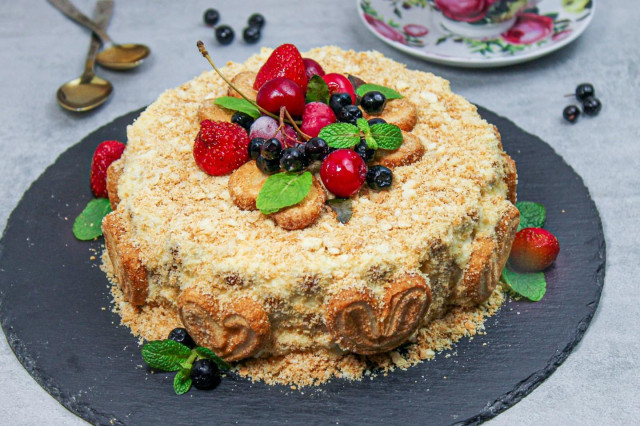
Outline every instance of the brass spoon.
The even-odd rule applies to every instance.
[[[104,103],[111,95],[113,88],[110,82],[95,75],[94,68],[96,55],[100,47],[100,42],[95,35],[92,35],[90,45],[85,64],[84,71],[81,77],[70,81],[64,84],[58,89],[56,97],[59,104],[65,109],[78,112],[91,110]],[[106,28],[112,15],[113,7],[113,0],[100,0],[96,5],[94,16],[95,21],[98,27],[102,28]]]
[[[57,8],[70,18],[89,29],[102,40],[103,49],[97,56],[97,62],[104,67],[116,70],[126,70],[134,68],[140,65],[146,57],[150,54],[150,50],[146,45],[130,43],[126,44],[115,44],[102,28],[83,14],[72,4],[67,0],[48,0],[52,5]]]

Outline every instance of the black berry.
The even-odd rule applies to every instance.
[[[260,154],[261,148],[265,141],[265,140],[266,139],[257,137],[252,139],[251,140],[248,149],[250,157],[254,160],[257,159]]]
[[[309,165],[311,161],[307,153],[306,148],[306,144],[304,143],[300,143],[295,146],[295,148],[300,154],[300,158],[302,162],[302,169],[304,169],[309,166]]]
[[[207,9],[204,14],[203,17],[205,24],[212,26],[216,25],[219,21],[220,16],[218,11],[215,9]]]
[[[329,105],[336,115],[338,114],[340,110],[344,107],[352,104],[352,99],[350,94],[346,93],[335,93],[331,95]]]
[[[338,111],[337,117],[340,122],[344,122],[349,123],[355,125],[358,118],[363,118],[362,112],[357,106],[353,105],[348,105],[343,107]]]
[[[379,190],[390,187],[393,180],[393,176],[392,171],[388,168],[380,165],[376,165],[369,168],[366,177],[366,181],[369,187],[375,190]]]
[[[580,100],[583,101],[587,98],[593,96],[595,96],[595,90],[592,84],[588,83],[582,83],[577,86],[575,92],[576,97]]]
[[[380,114],[383,110],[386,103],[386,97],[381,92],[377,91],[371,91],[364,94],[361,100],[360,104],[365,111],[370,114]]]
[[[175,328],[169,334],[168,338],[184,345],[190,348],[195,347],[195,343],[185,328]]]
[[[573,105],[568,105],[563,111],[563,115],[564,119],[565,119],[571,123],[575,123],[577,120],[580,114],[580,110],[577,106]]]
[[[584,99],[583,102],[583,110],[586,115],[592,116],[596,116],[601,111],[602,105],[600,101],[596,98],[591,96]]]
[[[305,145],[305,152],[308,158],[312,161],[321,161],[328,155],[329,151],[329,147],[325,140],[319,137],[315,137],[308,141]]]
[[[368,124],[371,126],[375,124],[387,123],[386,120],[385,120],[381,118],[373,118],[369,120],[368,119]]]
[[[354,147],[354,151],[367,163],[371,162],[374,159],[376,150],[368,147],[364,138]]]
[[[249,26],[260,28],[262,28],[266,22],[264,16],[258,13],[254,13],[249,17],[248,22]]]
[[[247,114],[242,112],[235,112],[231,118],[231,122],[239,125],[249,132],[250,127],[253,123],[255,121],[254,118]]]
[[[243,32],[243,38],[245,42],[250,44],[255,43],[259,40],[261,36],[261,32],[259,27],[252,26],[246,27]]]
[[[264,159],[269,160],[279,160],[282,150],[282,146],[279,140],[275,138],[272,138],[265,141],[261,148],[261,155]]]
[[[286,171],[291,172],[296,172],[302,170],[303,166],[303,161],[301,152],[297,149],[293,147],[285,149],[282,153],[280,160],[280,167]]]
[[[270,174],[278,172],[280,169],[280,162],[278,159],[274,160],[267,160],[261,155],[257,157],[256,162],[257,167],[265,174]]]
[[[221,381],[219,370],[216,364],[212,360],[206,359],[195,360],[193,364],[190,375],[193,385],[198,389],[205,390],[215,388]]]
[[[215,36],[218,42],[223,45],[229,45],[233,40],[235,35],[233,29],[227,25],[220,25],[215,30]]]

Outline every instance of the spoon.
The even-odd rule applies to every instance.
[[[116,70],[126,70],[134,68],[140,65],[146,57],[150,54],[150,50],[146,45],[130,43],[126,44],[115,44],[105,31],[101,28],[93,21],[80,12],[69,0],[48,0],[51,4],[73,20],[91,30],[98,36],[102,43],[103,49],[97,56],[97,62],[104,67]]]
[[[94,68],[96,55],[100,47],[100,42],[98,38],[92,34],[91,41],[85,64],[84,73],[78,78],[70,81],[64,84],[58,89],[56,97],[59,104],[65,109],[78,112],[91,110],[104,103],[111,95],[113,88],[110,82],[95,75]],[[110,20],[113,9],[113,0],[100,0],[96,5],[94,13],[94,18],[97,25],[101,28],[106,28]]]

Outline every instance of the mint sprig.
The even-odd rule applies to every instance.
[[[270,214],[275,213],[281,209],[287,207],[300,203],[308,194],[311,188],[313,180],[310,172],[306,171],[301,174],[283,172],[269,176],[262,186],[257,198],[256,203],[257,208],[264,214]]]
[[[75,220],[72,228],[74,236],[79,240],[85,241],[94,239],[102,235],[101,223],[103,218],[112,211],[109,200],[105,198],[99,198],[90,200],[85,208]]]
[[[525,273],[515,271],[506,266],[505,267],[502,272],[502,279],[510,288],[514,292],[525,297],[533,302],[541,300],[546,292],[546,280],[543,272]]]
[[[230,109],[230,110],[242,112],[249,115],[255,119],[256,118],[260,117],[261,114],[257,107],[245,99],[227,96],[223,96],[215,99],[214,104],[223,108]]]
[[[320,102],[328,104],[330,99],[330,93],[329,88],[326,82],[319,75],[315,75],[309,80],[306,95],[306,103],[315,102]]]
[[[319,137],[325,140],[330,147],[335,148],[350,148],[358,144],[363,137],[369,148],[376,149],[380,148],[388,150],[393,150],[399,148],[403,141],[402,132],[398,126],[386,123],[380,123],[369,126],[368,121],[360,117],[356,122],[357,126],[347,123],[335,123],[324,127],[319,133]]]
[[[358,118],[356,123],[357,127],[361,130],[364,136],[367,146],[372,149],[378,149],[378,145],[377,141],[373,138],[370,127],[367,120],[363,118]]]
[[[541,228],[544,226],[546,219],[546,209],[542,204],[528,201],[520,201],[515,204],[520,213],[520,222],[517,230],[520,231],[521,229],[534,227]]]
[[[398,126],[386,123],[378,123],[371,126],[371,135],[375,140],[380,148],[387,150],[393,150],[397,149],[402,145],[403,141],[402,131]]]
[[[318,136],[326,141],[329,146],[335,148],[350,148],[359,143],[361,137],[359,128],[349,123],[335,123],[326,126],[321,129]]]
[[[183,344],[170,339],[165,340],[151,341],[144,345],[142,349],[142,355],[144,360],[151,368],[166,371],[177,371],[173,384],[175,393],[179,395],[186,393],[190,389],[192,382],[190,375],[194,362],[199,359],[209,359],[216,363],[219,369],[224,371],[228,370],[232,367],[209,349],[199,346],[192,349]]]
[[[393,99],[400,99],[404,97],[398,92],[390,88],[384,86],[373,84],[361,84],[356,90],[356,94],[359,96],[363,96],[367,93],[373,91],[377,91],[383,94],[388,100]]]

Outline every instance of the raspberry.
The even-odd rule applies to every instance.
[[[228,174],[238,168],[249,160],[248,147],[250,141],[246,131],[240,125],[233,123],[202,120],[200,131],[196,137],[193,149],[194,158],[198,166],[208,174],[218,176]]]
[[[120,158],[125,148],[124,144],[118,141],[112,140],[107,140],[98,145],[93,155],[90,174],[90,186],[94,195],[99,198],[104,198],[108,197],[106,181],[107,169],[113,162]]]

